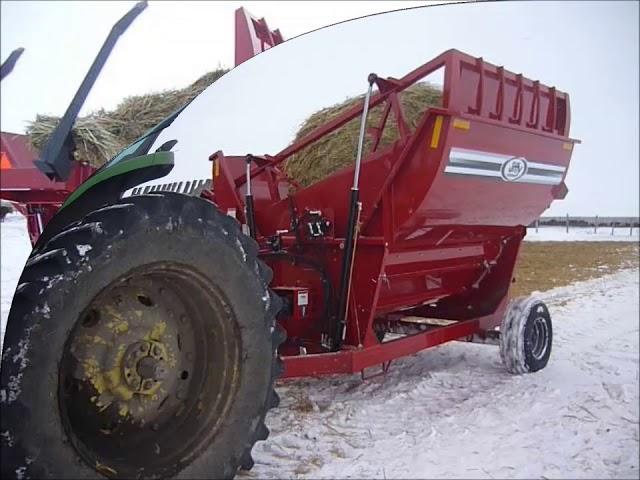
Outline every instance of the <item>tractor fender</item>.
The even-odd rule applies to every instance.
[[[174,154],[170,151],[159,151],[154,153],[142,155],[125,159],[117,163],[98,170],[75,190],[67,199],[55,216],[49,221],[34,246],[33,254],[40,251],[47,242],[66,227],[79,220],[90,212],[108,204],[112,204],[121,198],[124,192],[136,186],[148,181],[165,176],[174,168]]]

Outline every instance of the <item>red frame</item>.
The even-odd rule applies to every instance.
[[[253,156],[251,172],[257,238],[264,259],[274,270],[274,286],[304,286],[311,292],[308,318],[278,317],[290,338],[280,351],[285,363],[285,377],[338,373],[354,373],[439,344],[475,334],[482,335],[501,324],[520,244],[528,225],[548,207],[552,200],[567,194],[564,180],[574,142],[569,136],[569,95],[453,49],[449,50],[401,78],[377,81],[378,93],[371,98],[370,109],[384,103],[381,124],[371,130],[373,149],[363,158],[360,197],[362,203],[361,234],[357,241],[344,347],[338,352],[326,353],[321,344],[319,330],[327,320],[319,274],[303,266],[274,260],[266,240],[277,234],[283,247],[320,264],[333,285],[337,288],[353,168],[346,168],[317,183],[288,194],[291,183],[278,165],[362,114],[362,105],[355,106],[275,155]],[[469,179],[443,173],[453,147],[528,158],[565,171],[558,185],[514,183],[485,178]],[[227,157],[220,150],[210,157],[214,164],[214,202],[224,211],[236,210],[238,220],[246,224],[244,198],[245,190],[244,157]],[[443,106],[427,110],[413,132],[409,129],[398,97],[402,91],[440,68],[444,68]],[[454,320],[452,325],[434,328],[390,342],[378,343],[374,327],[381,322],[393,322],[403,315]],[[324,239],[300,238],[292,232],[276,233],[290,228],[293,210],[299,216],[318,209],[334,228]],[[399,139],[392,145],[380,147],[381,133],[390,115],[395,115]]]

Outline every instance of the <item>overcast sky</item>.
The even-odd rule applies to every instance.
[[[287,60],[284,55],[263,55],[244,64],[245,72],[256,75],[241,75],[243,66],[218,87],[226,99],[225,110],[236,109],[234,117],[241,118],[247,99],[231,101],[249,87],[262,104],[253,106],[278,111],[278,120],[271,122],[290,133],[303,117],[325,101],[333,102],[363,90],[362,71],[375,70],[378,74],[399,76],[449,48],[457,48],[570,93],[572,112],[571,136],[584,142],[575,148],[567,182],[570,192],[566,200],[554,203],[546,215],[638,215],[638,88],[638,2],[512,2],[474,5],[452,5],[421,9],[424,20],[407,31],[406,23],[378,25],[376,31],[358,30],[363,37],[349,43],[348,36],[341,37],[337,46],[332,35],[311,34],[292,41],[307,44],[298,50],[309,53],[297,69],[269,68]],[[96,85],[83,111],[115,107],[124,96],[186,85],[218,65],[230,67],[233,61],[233,10],[243,4],[256,16],[265,16],[272,28],[279,27],[286,39],[330,23],[372,13],[426,2],[152,2],[120,41]],[[1,2],[1,56],[4,61],[11,50],[21,45],[27,49],[12,74],[2,82],[1,130],[23,132],[25,120],[33,119],[36,113],[62,114],[111,26],[134,2]],[[305,62],[315,67],[330,60],[333,51],[337,68],[325,88],[318,88],[313,78],[305,79]],[[268,77],[274,88],[255,94],[262,85],[257,79]],[[278,74],[292,82],[280,90],[275,87]],[[224,144],[232,148],[235,142],[229,137]],[[359,61],[346,62],[355,55]],[[274,153],[250,149],[255,153]]]
[[[118,42],[85,104],[82,112],[115,107],[124,96],[169,88],[181,88],[191,83],[201,75],[220,66],[231,68],[234,61],[234,11],[241,5],[257,17],[265,17],[272,29],[279,28],[287,39],[333,23],[377,12],[439,2],[412,1],[332,2],[250,1],[246,2],[190,1],[150,1],[148,7],[135,21]],[[14,71],[2,83],[2,129],[23,132],[26,121],[34,118],[36,113],[62,114],[70,101],[114,23],[137,2],[132,1],[44,1],[1,0],[1,34],[0,55],[3,61],[12,50],[20,46],[26,49]]]

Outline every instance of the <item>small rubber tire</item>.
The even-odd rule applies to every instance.
[[[129,197],[90,213],[80,221],[70,225],[31,255],[20,278],[9,316],[3,348],[0,393],[1,478],[94,478],[132,476],[139,478],[233,478],[239,468],[248,469],[254,466],[250,451],[256,441],[266,439],[269,432],[264,422],[268,409],[279,405],[273,382],[284,370],[276,349],[285,338],[283,330],[276,326],[275,317],[281,306],[281,299],[268,288],[273,272],[257,258],[257,244],[241,232],[238,222],[220,212],[210,201],[185,195],[165,193]],[[69,338],[87,306],[113,279],[126,277],[131,270],[160,261],[177,262],[193,269],[219,291],[234,320],[234,338],[239,335],[237,384],[225,415],[216,427],[216,434],[210,436],[175,464],[148,471],[135,464],[136,474],[90,465],[68,433],[60,405],[59,366]]]
[[[13,211],[12,207],[8,206],[3,204],[4,205],[0,205],[0,221],[4,221],[6,215],[12,212],[14,212]]]
[[[503,362],[508,371],[514,374],[522,374],[535,372],[545,368],[550,358],[552,347],[552,320],[547,306],[540,300],[534,297],[520,297],[511,301],[502,321],[500,331],[500,355]]]

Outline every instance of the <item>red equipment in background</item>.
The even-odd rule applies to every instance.
[[[2,155],[2,165],[0,179],[0,197],[13,203],[19,211],[26,216],[30,241],[34,244],[45,226],[58,210],[68,195],[72,192],[93,173],[94,168],[81,162],[74,162],[69,179],[64,182],[51,181],[35,167],[34,162],[38,155],[29,145],[29,141],[26,135],[1,132],[0,141],[0,155]]]
[[[270,30],[265,19],[263,18],[258,19],[254,17],[245,9],[242,7],[235,11],[235,65],[237,66],[256,55],[285,41],[279,29],[274,30]]]
[[[304,288],[304,295],[278,316],[289,337],[279,350],[285,361],[285,377],[338,373],[352,373],[380,363],[385,371],[390,360],[458,338],[491,339],[503,316],[520,244],[528,225],[556,199],[563,198],[567,191],[564,180],[575,140],[569,138],[570,111],[568,94],[452,49],[399,79],[375,79],[379,92],[370,99],[370,108],[384,104],[381,124],[371,127],[373,150],[362,160],[359,229],[347,298],[346,330],[339,351],[331,351],[324,338],[340,314],[328,307],[336,305],[343,253],[347,240],[349,196],[354,167],[346,168],[310,186],[287,194],[292,184],[277,165],[362,114],[363,104],[352,108],[273,156],[226,157],[221,151],[214,153],[214,202],[225,212],[236,212],[255,234],[262,258],[274,270],[273,289],[284,296],[298,295],[297,289]],[[428,108],[413,132],[404,118],[398,94],[440,67],[445,69],[442,108]],[[390,115],[395,116],[399,139],[390,146],[379,148],[380,138]],[[380,342],[377,333],[413,333],[397,340]],[[244,204],[249,182],[253,207]],[[252,166],[245,175],[246,161]]]
[[[49,221],[56,213],[69,195],[94,172],[95,168],[82,162],[73,161],[69,178],[63,182],[49,180],[33,163],[40,154],[29,146],[29,140],[26,135],[2,132],[1,137],[0,150],[2,157],[2,166],[0,178],[0,198],[12,202],[18,210],[27,217],[29,236],[33,246]],[[236,66],[263,51],[285,41],[278,30],[270,31],[264,18],[257,19],[241,7],[235,11],[235,62]]]

